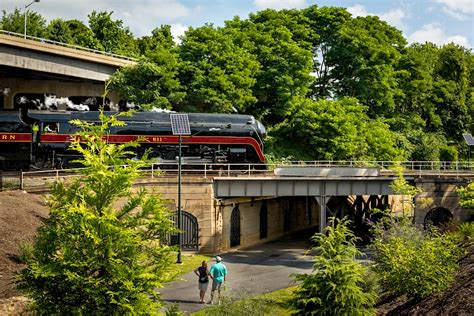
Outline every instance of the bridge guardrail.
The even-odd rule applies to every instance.
[[[121,55],[103,51],[92,49],[85,47],[55,41],[47,39],[26,35],[26,39],[37,41],[37,42],[50,44],[78,50],[102,55],[131,61],[137,61],[137,59],[132,57],[126,56]],[[25,38],[25,35],[23,34],[2,30],[0,30],[0,34],[4,34],[17,37]]]
[[[264,176],[274,176],[273,170],[276,168],[293,167],[298,167],[302,168],[311,167],[320,167],[324,168],[339,167],[346,167],[350,168],[361,167],[375,167],[386,172],[385,175],[393,174],[392,168],[396,166],[402,166],[406,174],[418,176],[429,175],[433,176],[450,175],[458,177],[462,175],[474,175],[474,162],[421,161],[406,161],[402,162],[386,161],[291,161],[283,163],[261,164],[234,164],[212,163],[183,163],[182,168],[183,175],[192,176],[199,176],[204,178],[213,177],[241,177]],[[20,189],[27,189],[36,188],[40,189],[50,185],[54,181],[61,179],[66,181],[71,178],[81,176],[80,172],[83,168],[61,170],[59,169],[20,172]],[[141,170],[143,175],[140,179],[152,179],[159,176],[175,176],[178,171],[178,162],[174,163],[152,163],[149,168]]]

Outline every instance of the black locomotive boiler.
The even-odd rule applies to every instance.
[[[90,122],[99,122],[99,112],[93,111],[30,111],[15,112],[0,111],[0,169],[4,170],[36,168],[68,168],[70,162],[78,157],[77,153],[71,152],[68,148],[73,135],[77,132],[77,127],[70,124],[70,120],[77,119]],[[251,115],[223,114],[188,113],[191,131],[191,136],[182,136],[182,154],[184,162],[193,163],[249,163],[262,164],[266,161],[263,152],[263,141],[266,135],[265,127]],[[178,155],[178,136],[172,135],[170,117],[169,113],[145,112],[137,112],[130,116],[119,117],[127,126],[111,127],[109,131],[108,141],[112,143],[124,143],[135,140],[139,140],[140,146],[135,150],[138,158],[149,148],[150,157],[161,163],[175,163]],[[116,112],[106,112],[107,116]]]

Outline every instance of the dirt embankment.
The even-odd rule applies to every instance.
[[[21,294],[16,290],[14,285],[15,275],[23,266],[17,262],[20,254],[20,245],[25,241],[31,240],[40,224],[41,220],[48,216],[48,212],[43,202],[43,197],[39,195],[29,194],[22,191],[6,191],[0,193],[0,300]]]
[[[460,260],[460,267],[455,276],[455,281],[446,291],[432,295],[420,301],[416,301],[405,296],[395,298],[378,306],[377,310],[379,315],[464,315],[474,315],[474,245],[470,246],[468,254]]]

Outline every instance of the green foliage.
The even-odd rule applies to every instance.
[[[138,44],[128,27],[123,27],[123,20],[113,20],[112,17],[113,12],[98,12],[94,10],[88,15],[89,21],[89,26],[95,37],[106,52],[129,56],[138,56]]]
[[[103,49],[91,30],[79,20],[71,20],[53,19],[48,25],[46,31],[46,36],[48,39],[64,43],[80,46],[99,50]]]
[[[310,21],[298,10],[285,10],[277,11],[269,9],[255,13],[251,13],[248,20],[242,20],[238,18],[226,22],[226,28],[233,37],[233,41],[250,52],[260,64],[255,76],[256,81],[252,88],[253,95],[258,101],[252,106],[247,108],[248,112],[267,123],[275,124],[292,114],[292,101],[296,98],[306,96],[314,79],[310,74],[313,68],[312,51],[308,41],[311,30],[306,27]]]
[[[111,89],[118,92],[124,98],[129,101],[140,105],[145,109],[157,108],[168,109],[173,108],[183,100],[185,93],[177,78],[177,72],[176,63],[173,64],[171,58],[168,63],[160,64],[147,59],[141,59],[138,63],[132,66],[124,67],[116,71],[111,78],[110,83]]]
[[[365,278],[368,269],[354,259],[362,254],[355,245],[357,239],[348,226],[348,220],[332,218],[330,225],[326,228],[324,233],[316,233],[312,239],[319,245],[312,249],[318,254],[314,258],[313,272],[309,274],[302,274],[296,275],[296,280],[301,282],[300,288],[296,291],[294,300],[292,304],[299,315],[366,315],[375,314],[374,306],[377,297],[373,286],[367,286]]]
[[[422,298],[445,289],[452,283],[457,265],[457,261],[461,254],[462,250],[451,235],[442,235],[435,232],[424,232],[416,228],[407,217],[401,217],[376,226],[373,246],[377,251],[375,257],[375,270],[379,276],[382,288],[390,294],[400,295],[405,294],[418,298]]]
[[[106,138],[108,127],[125,125],[114,116],[106,116],[101,112],[99,124],[75,120],[71,122],[82,129],[71,144],[72,149],[82,154],[83,175],[67,185],[61,182],[55,183],[47,200],[51,215],[39,230],[33,248],[23,254],[27,266],[19,275],[19,288],[34,301],[34,310],[40,314],[137,314],[157,312],[161,305],[156,289],[162,287],[163,283],[172,280],[176,273],[172,265],[171,248],[161,242],[168,233],[174,231],[173,224],[163,201],[157,196],[148,194],[144,189],[132,190],[133,181],[139,176],[139,170],[147,161],[130,159],[131,148],[138,144],[134,143],[116,145],[108,143]]]
[[[281,143],[271,148],[280,147],[278,151],[283,152],[283,148],[288,147],[288,151],[282,154],[294,156],[300,159],[311,160],[321,159],[344,160],[394,160],[403,156],[403,152],[397,148],[396,136],[382,120],[370,120],[367,115],[367,108],[353,98],[343,98],[337,101],[329,100],[314,101],[307,99],[303,99],[295,105],[297,109],[292,116],[270,132],[273,136],[284,141],[285,137],[289,140],[289,144]],[[300,155],[304,152],[304,157]]]
[[[457,191],[459,195],[460,199],[459,203],[461,207],[469,209],[474,209],[474,182],[471,182],[465,187],[458,188]]]
[[[403,215],[411,215],[415,208],[414,201],[415,196],[423,191],[419,188],[410,184],[405,178],[403,172],[403,167],[399,165],[392,168],[392,169],[396,174],[397,178],[393,180],[390,186],[392,190],[395,195],[402,195],[402,209]]]
[[[13,12],[9,13],[2,9],[3,14],[0,23],[0,29],[7,31],[23,34],[24,32],[24,12],[16,7]],[[28,10],[27,15],[27,20],[26,31],[28,36],[42,37],[45,35],[46,27],[46,20],[39,14],[31,10]]]
[[[184,109],[188,111],[229,113],[237,111],[246,113],[248,108],[256,102],[251,90],[255,83],[254,73],[258,71],[259,66],[254,56],[244,49],[233,43],[232,37],[223,30],[210,25],[206,25],[202,27],[188,29],[180,47],[180,55],[182,62],[180,73],[180,79],[182,84],[187,90]]]
[[[53,19],[46,29],[45,19],[41,15],[29,10],[28,34],[134,57],[146,57],[135,66],[120,70],[114,77],[113,89],[130,102],[138,103],[146,109],[157,107],[171,108],[178,111],[231,113],[236,112],[254,115],[266,125],[270,136],[268,149],[277,157],[293,156],[295,160],[317,159],[366,160],[455,160],[468,156],[461,134],[473,131],[472,112],[474,105],[474,55],[472,50],[453,44],[438,46],[432,43],[415,43],[408,46],[401,32],[375,16],[353,17],[345,8],[321,7],[314,5],[301,10],[266,10],[250,13],[248,18],[235,17],[219,28],[210,24],[189,28],[181,38],[182,43],[178,46],[173,39],[170,25],[157,26],[150,35],[135,38],[121,20],[114,20],[111,12],[90,12],[88,28],[81,21]],[[4,12],[0,24],[1,29],[23,33],[23,12],[17,9],[11,13]],[[335,132],[335,139],[323,129]],[[330,115],[328,123],[319,120]],[[308,115],[310,122],[303,122]]]
[[[169,51],[173,50],[176,46],[171,31],[171,26],[167,25],[163,25],[152,30],[151,36],[143,36],[138,40],[138,44],[141,54],[147,57],[151,57],[154,56],[159,57],[163,51]],[[166,56],[164,60],[167,60]]]
[[[398,86],[397,79],[398,73],[397,64],[401,56],[401,51],[406,44],[401,32],[378,18],[373,16],[351,18],[338,29],[335,29],[332,35],[330,52],[325,55],[327,65],[330,69],[330,80],[333,93],[339,97],[349,96],[355,97],[363,104],[369,107],[369,116],[373,118],[380,115],[388,115],[394,112],[395,106],[395,98],[402,93]]]

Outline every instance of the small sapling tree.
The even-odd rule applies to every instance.
[[[370,315],[375,314],[374,305],[378,296],[373,287],[366,286],[364,277],[367,273],[367,268],[355,260],[355,256],[362,255],[355,245],[357,238],[349,228],[347,220],[332,218],[329,226],[325,228],[325,233],[316,233],[312,239],[318,245],[312,249],[317,254],[314,259],[313,273],[309,274],[302,274],[296,275],[296,280],[301,282],[301,286],[296,292],[292,304],[299,315]]]
[[[31,250],[24,253],[23,257],[27,266],[19,275],[19,288],[33,300],[33,309],[40,314],[84,314],[88,315],[143,314],[156,314],[161,306],[156,290],[175,276],[170,254],[171,249],[163,243],[164,236],[174,231],[166,206],[158,196],[150,195],[143,189],[135,191],[131,188],[139,173],[139,169],[146,164],[145,158],[141,160],[130,159],[135,143],[121,144],[111,144],[107,142],[107,132],[111,126],[125,125],[115,116],[108,116],[101,112],[99,124],[76,120],[71,122],[81,129],[71,144],[71,148],[82,155],[81,162],[85,169],[81,170],[84,175],[67,185],[61,182],[55,183],[47,200],[51,215],[39,230]]]

